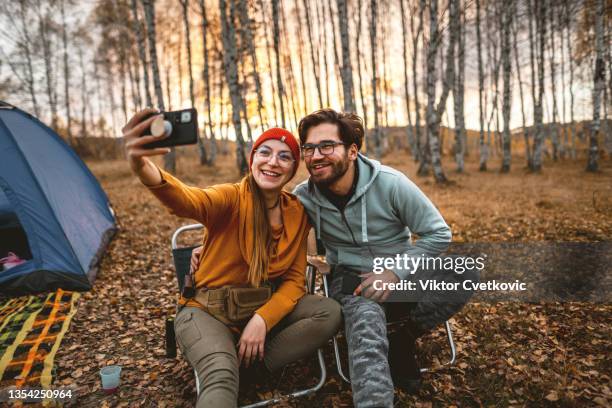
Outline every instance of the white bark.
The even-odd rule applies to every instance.
[[[597,0],[596,3],[597,10],[595,14],[595,56],[593,102],[593,118],[591,124],[591,130],[589,140],[589,148],[588,161],[586,170],[590,172],[594,172],[598,171],[598,157],[599,153],[598,138],[600,128],[601,106],[602,95],[605,85],[604,45],[604,24],[603,20],[604,10],[604,0]]]
[[[241,113],[242,109],[242,101],[240,85],[238,81],[237,50],[237,43],[234,23],[228,14],[227,5],[226,0],[219,0],[219,4],[221,24],[221,32],[223,47],[223,57],[225,77],[229,88],[232,111],[232,120],[236,137],[236,158],[238,168],[241,174],[246,174],[248,170],[248,165],[245,155],[245,144],[242,133]],[[232,2],[236,0],[229,0]]]
[[[337,0],[338,14],[338,20],[342,49],[342,64],[341,71],[344,106],[344,110],[348,112],[355,112],[356,110],[353,87],[353,83],[351,61],[350,43],[348,21],[348,17],[347,0]]]

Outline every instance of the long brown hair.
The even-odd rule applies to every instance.
[[[268,280],[268,273],[269,259],[272,241],[272,234],[265,199],[252,174],[247,175],[249,185],[253,198],[253,222],[254,246],[249,266],[248,277],[249,283],[254,287],[259,287],[262,282]]]

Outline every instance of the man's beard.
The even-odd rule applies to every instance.
[[[322,179],[318,179],[311,175],[313,181],[316,186],[320,188],[327,188],[333,184],[341,178],[348,171],[349,165],[348,155],[345,155],[341,161],[335,162],[328,162],[324,159],[310,165],[308,169],[310,173],[310,167],[320,163],[329,163],[331,167],[331,174],[327,177]]]

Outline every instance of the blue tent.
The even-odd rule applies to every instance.
[[[100,259],[116,230],[115,219],[107,197],[96,179],[76,153],[51,129],[32,116],[10,105],[0,101],[0,258],[5,257],[8,252],[13,252],[27,261],[11,268],[0,269],[0,294],[22,294],[54,290],[58,288],[83,291],[91,289]]]

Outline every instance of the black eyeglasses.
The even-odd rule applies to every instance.
[[[339,142],[335,142],[328,141],[317,144],[304,144],[302,147],[302,153],[304,157],[310,157],[314,155],[316,149],[318,149],[321,155],[330,155],[334,153],[335,146],[342,145],[350,145],[349,143]]]

